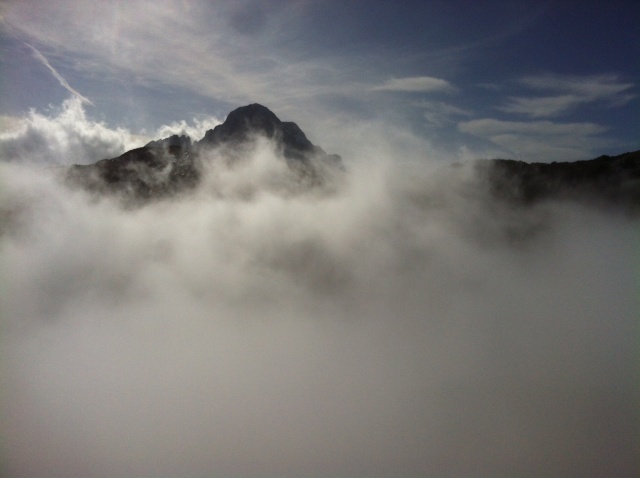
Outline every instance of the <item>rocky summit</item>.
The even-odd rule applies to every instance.
[[[207,132],[202,140],[197,143],[199,147],[214,147],[227,143],[235,144],[247,141],[254,135],[259,135],[276,140],[282,145],[284,155],[287,159],[306,160],[315,155],[325,155],[324,151],[310,142],[302,130],[293,122],[281,122],[276,115],[267,108],[259,104],[253,104],[236,109],[230,113],[224,123]]]
[[[142,200],[165,197],[196,187],[202,177],[202,159],[209,151],[226,147],[228,152],[242,152],[244,146],[251,143],[256,137],[264,137],[274,142],[289,167],[311,186],[321,184],[327,169],[338,171],[343,170],[341,156],[326,153],[322,148],[313,144],[294,122],[283,122],[268,108],[259,104],[251,104],[232,111],[223,123],[208,131],[201,140],[193,143],[188,136],[174,136],[150,142],[142,147],[128,151],[116,158],[106,159],[87,165],[74,165],[68,170],[67,177],[68,182],[99,193],[120,194],[129,199]]]

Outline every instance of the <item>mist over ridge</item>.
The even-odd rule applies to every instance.
[[[342,166],[290,125],[279,133],[243,136],[234,145],[220,123],[200,141],[223,141],[198,152],[195,170],[178,161],[192,158],[197,138],[171,140],[144,146],[122,171],[152,173],[144,185],[171,184],[171,172],[197,171],[197,181],[138,207],[123,207],[122,194],[142,176],[126,176],[124,190],[103,194],[94,187],[69,186],[66,169],[78,160],[60,161],[64,168],[45,168],[20,141],[36,130],[5,140],[0,163],[0,302],[3,398],[0,419],[4,466],[7,476],[425,476],[633,476],[638,467],[637,419],[638,211],[612,200],[586,201],[602,184],[596,182],[573,194],[546,193],[538,177],[523,165],[525,176],[491,176],[474,162],[454,166],[404,154],[413,147],[406,139],[365,124],[344,147]],[[63,131],[89,131],[68,150],[116,151],[108,162],[127,156],[128,147],[108,149],[102,139],[126,134],[85,120]],[[629,201],[637,199],[637,157],[622,180]],[[51,150],[63,147],[40,134]]]
[[[202,171],[211,165],[222,162],[225,168],[233,168],[246,161],[245,157],[255,148],[255,142],[260,139],[270,141],[275,153],[281,156],[297,179],[302,189],[323,185],[327,180],[327,176],[335,176],[343,170],[342,159],[337,155],[327,155],[321,147],[313,144],[294,122],[283,122],[267,108],[257,103],[232,110],[224,122],[207,131],[201,140],[192,143],[190,136],[174,134],[170,137],[149,142],[143,147],[128,151],[116,158],[101,160],[94,164],[72,166],[67,175],[68,183],[102,194],[113,193],[122,195],[131,201],[144,202],[196,188],[206,174]]]

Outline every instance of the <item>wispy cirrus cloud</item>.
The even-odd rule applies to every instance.
[[[95,106],[95,104],[90,100],[73,88],[63,76],[53,67],[45,56],[41,52],[31,45],[27,43],[24,44],[31,49],[34,57],[50,70],[53,75],[58,81],[62,87],[63,87],[83,102],[90,105]]]
[[[301,54],[305,47],[303,43],[284,41],[282,37],[295,37],[308,19],[310,7],[297,2],[282,2],[263,9],[255,0],[208,2],[197,0],[188,3],[170,0],[154,3],[136,1],[114,4],[92,1],[79,3],[72,0],[61,0],[54,5],[17,2],[2,7],[2,20],[17,38],[24,39],[36,48],[45,45],[57,51],[72,66],[74,77],[67,78],[72,84],[93,79],[106,79],[113,85],[127,85],[121,90],[124,95],[131,86],[160,91],[180,91],[183,95],[190,94],[196,99],[204,97],[235,106],[245,103],[257,101],[283,112],[296,111],[295,118],[302,123],[310,110],[316,112],[329,103],[315,99],[365,93],[358,73],[360,67],[351,60],[348,64],[338,56],[330,61],[310,54]],[[94,22],[95,17],[105,21]],[[79,92],[69,90],[77,97]]]
[[[472,117],[474,112],[443,101],[434,101],[424,100],[416,103],[415,106],[424,110],[423,114],[428,124],[432,126],[441,127],[450,124],[455,124],[457,118],[464,117]]]
[[[452,92],[456,90],[454,86],[449,82],[443,79],[427,76],[418,76],[414,77],[393,78],[380,85],[370,88],[374,91],[407,92]]]
[[[63,0],[46,3],[24,0],[0,5],[0,21],[14,42],[26,42],[43,51],[54,51],[70,68],[64,72],[67,81],[80,91],[94,91],[90,97],[103,106],[100,114],[125,116],[126,122],[135,121],[151,131],[177,119],[211,113],[219,115],[239,105],[257,101],[278,112],[285,119],[295,119],[313,139],[334,129],[334,118],[377,119],[421,130],[427,136],[434,136],[431,126],[448,127],[466,119],[492,117],[496,110],[534,120],[558,117],[588,103],[613,107],[628,103],[636,92],[632,81],[613,75],[576,76],[542,75],[525,77],[520,73],[508,72],[519,81],[501,82],[506,75],[499,68],[487,75],[474,75],[469,60],[472,54],[501,46],[516,30],[508,28],[498,36],[490,33],[513,24],[504,20],[463,36],[427,31],[422,23],[406,27],[407,36],[375,32],[363,39],[360,34],[375,25],[361,14],[365,8],[348,3],[282,1],[270,2],[268,7],[257,0],[186,1],[180,0],[112,2]],[[448,94],[457,101],[452,105],[436,97],[430,105],[415,110],[415,98]],[[511,18],[521,21],[518,33],[531,22],[519,12]],[[453,134],[441,143],[447,148],[462,138]],[[428,65],[428,76],[416,74],[415,64]],[[406,14],[399,15],[392,23],[404,29]],[[604,115],[596,121],[611,125],[611,135],[617,126]],[[427,21],[443,27],[437,15]],[[594,121],[578,115],[570,121]],[[473,110],[473,116],[452,109]],[[385,7],[377,14],[390,13],[393,9]],[[625,71],[613,65],[608,71]],[[359,30],[348,19],[357,19]]]
[[[509,133],[517,133],[541,135],[557,136],[569,134],[580,135],[589,135],[598,134],[606,131],[606,127],[593,123],[559,123],[548,121],[523,122],[519,121],[505,121],[488,118],[466,121],[459,124],[459,129],[464,132],[482,136],[491,136],[496,134]]]
[[[490,118],[484,118],[462,122],[457,125],[459,131],[488,141],[502,149],[507,156],[519,159],[533,159],[540,161],[589,159],[596,148],[604,146],[609,140],[599,136],[609,128],[598,124],[589,122],[561,123],[549,121],[506,121]]]
[[[623,82],[615,75],[601,75],[582,77],[566,77],[553,75],[525,77],[518,82],[531,90],[550,92],[554,94],[543,96],[510,96],[506,104],[497,108],[504,112],[523,115],[533,118],[553,117],[567,113],[574,108],[581,105],[598,101],[604,102],[610,106],[621,106],[634,99],[635,95],[628,91],[635,87],[633,83]]]
[[[114,5],[101,2],[82,2],[62,0],[56,5],[40,5],[36,10],[27,2],[8,5],[3,13],[3,19],[14,31],[31,40],[34,45],[47,44],[64,54],[80,74],[90,76],[108,76],[119,82],[129,79],[136,84],[180,88],[210,97],[223,96],[234,102],[246,101],[251,98],[270,98],[269,87],[275,83],[270,76],[275,72],[286,73],[291,80],[299,76],[298,69],[282,62],[275,54],[269,55],[260,46],[268,43],[269,25],[255,33],[262,42],[234,35],[235,28],[230,18],[239,8],[231,2],[221,2],[214,7],[206,2],[192,2],[170,1],[154,3],[135,1]],[[29,45],[40,61],[48,67],[65,88],[79,96],[33,46]],[[69,24],[73,24],[73,34],[68,34]],[[94,22],[94,18],[102,18],[103,22]],[[232,43],[227,40],[232,37],[236,38]]]

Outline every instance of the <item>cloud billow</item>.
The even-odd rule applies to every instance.
[[[76,97],[70,97],[49,115],[32,109],[24,118],[12,118],[10,127],[0,132],[0,157],[2,161],[38,163],[44,166],[80,164],[88,164],[103,159],[116,157],[128,150],[142,146],[154,138],[163,138],[175,135],[187,135],[195,139],[201,139],[207,130],[216,126],[221,121],[211,116],[195,118],[190,122],[184,120],[159,126],[151,138],[142,132],[135,132],[123,127],[112,128],[102,122],[95,121],[88,116],[80,99]]]
[[[260,139],[243,152],[242,161],[230,165],[219,150],[205,162],[205,178],[193,193],[134,209],[63,186],[53,172],[25,158],[0,162],[0,268],[8,279],[0,290],[0,317],[3,334],[3,404],[0,415],[5,471],[8,476],[149,476],[272,475],[460,476],[535,475],[628,476],[637,468],[636,433],[630,420],[639,398],[633,374],[637,312],[633,248],[638,220],[565,202],[548,202],[525,210],[495,201],[473,166],[443,167],[407,155],[409,138],[371,124],[351,131],[346,180],[326,194],[300,192],[281,155],[271,142]],[[502,129],[542,129],[546,126],[504,125],[487,122],[469,126],[486,135]],[[105,151],[99,143],[90,157]]]
[[[34,110],[30,111],[26,117],[16,121],[14,127],[6,131],[0,132],[0,156],[3,161],[24,161],[46,165],[58,165],[78,163],[83,164],[118,155],[140,143],[140,139],[123,128],[111,129],[104,124],[88,119],[82,105],[82,100],[76,97],[71,97],[63,102],[55,115],[47,116]]]

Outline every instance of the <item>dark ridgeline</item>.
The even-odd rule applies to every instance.
[[[166,197],[196,187],[201,179],[203,158],[208,151],[219,149],[230,164],[242,158],[245,146],[259,135],[275,142],[287,164],[305,186],[313,187],[323,184],[327,176],[344,171],[341,157],[328,154],[321,148],[312,144],[301,129],[294,122],[282,122],[270,109],[258,104],[251,104],[232,111],[223,123],[208,131],[200,141],[193,143],[189,137],[176,135],[149,143],[143,147],[131,150],[116,158],[102,160],[90,165],[74,165],[68,170],[67,178],[70,183],[101,193],[118,193],[129,199],[145,201],[149,199]],[[612,204],[635,213],[640,212],[640,150],[613,157],[603,156],[589,161],[537,163],[500,159],[477,161],[475,166],[480,180],[488,184],[492,197],[500,201],[525,206],[546,200],[567,199],[596,204]]]
[[[201,174],[190,138],[175,135],[162,140],[153,141],[142,147],[128,151],[116,158],[103,160],[87,165],[72,165],[67,174],[68,182],[99,193],[121,193],[129,199],[148,199],[166,196],[187,189],[195,187],[199,182]]]
[[[572,162],[532,163],[521,161],[499,159],[479,161],[477,167],[482,178],[487,180],[493,197],[499,200],[521,205],[529,205],[546,200],[572,200],[594,205],[615,205],[629,212],[640,213],[640,150],[615,156],[601,156],[596,159]]]
[[[202,140],[192,143],[189,137],[176,135],[160,140],[150,142],[145,146],[128,151],[116,158],[103,160],[87,165],[72,165],[67,174],[67,182],[101,193],[119,193],[130,199],[142,200],[164,197],[196,187],[202,175],[201,164],[202,157],[209,151],[219,148],[226,148],[228,160],[237,160],[242,148],[259,135],[274,141],[288,165],[310,187],[322,184],[327,170],[343,171],[342,160],[338,155],[328,154],[321,148],[312,144],[301,129],[294,122],[283,122],[267,108],[258,104],[251,104],[232,111],[223,123],[208,131]]]

